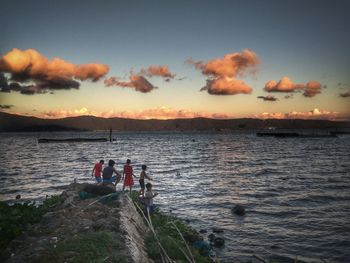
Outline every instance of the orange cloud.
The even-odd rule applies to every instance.
[[[303,91],[303,96],[308,97],[313,97],[318,94],[321,93],[321,84],[317,81],[309,81],[308,83],[304,84],[297,84],[292,81],[289,77],[284,77],[279,81],[277,82],[273,80],[268,81],[265,85],[264,90],[270,92],[290,92]]]
[[[207,85],[200,89],[202,90],[200,91],[207,90],[209,94],[216,95],[233,95],[241,93],[248,94],[252,93],[251,92],[251,88],[242,81],[234,78],[224,77],[217,77],[219,78],[212,79],[208,79],[207,81]]]
[[[64,89],[79,88],[80,84],[77,80],[84,81],[86,80],[97,81],[106,75],[109,70],[109,66],[102,64],[88,64],[76,65],[58,58],[54,58],[50,60],[34,49],[21,50],[14,48],[0,59],[0,72],[5,73],[10,73],[12,83],[17,83],[21,86],[20,90],[22,94],[44,93],[51,89]],[[35,83],[27,86],[21,85],[24,82],[33,82]],[[12,89],[9,88],[7,91]]]
[[[186,60],[186,63],[193,65],[196,69],[201,70],[202,74],[208,77],[207,81],[207,85],[200,90],[207,90],[208,94],[219,95],[233,95],[241,93],[247,94],[251,93],[252,89],[242,81],[237,79],[237,77],[242,76],[246,73],[249,72],[255,73],[255,66],[258,66],[259,60],[255,52],[248,50],[250,49],[245,49],[240,53],[235,53],[227,54],[222,58],[213,59],[208,61],[209,62],[197,61],[197,62],[191,59]]]
[[[145,78],[145,77],[131,73],[129,77],[130,82],[120,81],[119,80],[119,79],[115,77],[111,77],[105,80],[104,83],[107,87],[114,86],[133,88],[137,91],[144,93],[147,93],[152,91],[152,90],[158,88],[154,86]]]
[[[145,69],[141,69],[140,74],[142,75],[146,75],[149,77],[157,76],[162,77],[167,79],[171,79],[175,77],[177,75],[172,73],[171,73],[167,66],[161,65],[163,66],[156,66],[152,65]]]
[[[315,109],[305,112],[299,112],[295,111],[287,113],[275,112],[277,113],[270,113],[266,112],[256,115],[254,115],[254,117],[264,119],[315,119],[336,120],[349,120],[349,116],[347,116],[344,114],[337,112],[333,112],[324,110],[320,110],[316,108]]]
[[[222,119],[229,118],[229,116],[225,114],[210,113],[204,112],[195,112],[181,109],[179,110],[174,109],[165,107],[160,107],[148,109],[140,111],[128,111],[114,112],[116,111],[100,112],[90,111],[84,107],[77,110],[68,111],[62,110],[44,112],[38,117],[49,118],[61,118],[77,116],[86,115],[90,115],[107,118],[117,117],[121,118],[142,119],[162,119],[193,118],[202,117],[218,119]]]

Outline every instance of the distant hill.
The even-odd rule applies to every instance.
[[[163,120],[142,120],[118,118],[104,118],[92,116],[86,116],[72,117],[60,119],[44,119],[33,117],[17,115],[0,112],[0,132],[27,131],[71,131],[94,130],[107,130],[111,128],[116,131],[164,131],[213,130],[233,130],[256,129],[261,129],[271,127],[289,129],[327,129],[350,128],[350,122],[331,121],[323,120],[311,120],[269,119],[265,120],[248,118],[236,119],[226,119],[222,120],[205,118],[181,119]]]

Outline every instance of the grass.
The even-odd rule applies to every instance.
[[[44,201],[42,205],[38,206],[35,206],[35,203],[25,202],[27,203],[10,205],[4,202],[0,202],[0,254],[14,238],[22,233],[26,228],[28,224],[33,224],[40,221],[43,215],[54,207],[61,202],[59,196],[52,196]]]
[[[197,231],[183,221],[173,216],[166,215],[157,210],[151,216],[152,223],[156,233],[161,243],[169,257],[177,262],[188,262],[188,261],[182,251],[184,251],[188,254],[186,246],[180,235],[173,224],[175,224],[179,230],[190,248],[194,241],[201,240],[201,237]],[[161,256],[160,249],[154,235],[150,232],[145,239],[145,243],[149,257],[156,262],[161,262]],[[192,253],[196,262],[202,263],[213,262],[210,258],[201,254],[201,251],[191,248]],[[143,207],[138,196],[138,192],[134,191],[130,194],[132,199],[138,206]]]
[[[89,232],[68,238],[61,242],[57,243],[56,247],[53,246],[49,249],[36,260],[36,262],[64,262],[87,263],[114,262],[126,262],[126,257],[122,255],[121,251],[122,249],[122,244],[118,243],[121,237],[116,237],[116,234],[108,231],[99,231],[95,232]]]

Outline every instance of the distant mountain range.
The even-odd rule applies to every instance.
[[[144,120],[117,118],[104,118],[92,116],[85,116],[71,117],[60,119],[44,119],[33,117],[10,114],[4,112],[0,112],[0,132],[37,131],[78,131],[107,130],[111,128],[115,131],[166,131],[213,130],[213,131],[228,130],[262,129],[271,127],[289,129],[350,129],[350,122],[321,120],[281,119],[266,119],[268,120],[246,118],[238,119],[214,119],[204,118],[182,119],[160,120],[153,119],[149,120]]]

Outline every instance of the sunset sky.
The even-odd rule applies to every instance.
[[[1,2],[0,79],[0,111],[49,118],[83,115],[92,115],[108,117],[153,118],[187,118],[192,117],[231,118],[249,117],[270,118],[317,118],[350,120],[350,24],[349,19],[350,1],[202,1],[73,1],[27,1],[5,0]]]

